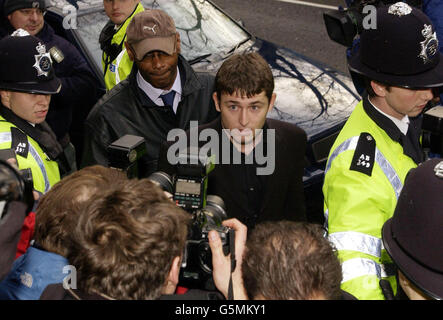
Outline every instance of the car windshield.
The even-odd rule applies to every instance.
[[[145,9],[161,9],[169,14],[174,20],[181,39],[181,54],[189,61],[197,61],[202,58],[206,58],[213,54],[221,54],[230,52],[240,44],[249,39],[250,35],[208,1],[200,0],[142,0],[141,2]],[[100,32],[108,20],[104,10],[102,9],[89,12],[80,10],[77,20],[77,33],[81,38],[92,54],[96,64],[101,70],[101,50],[98,41]],[[81,5],[81,1],[76,1],[80,9],[86,7]]]

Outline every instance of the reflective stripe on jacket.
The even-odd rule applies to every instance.
[[[342,289],[354,295],[359,299],[385,299],[378,284],[381,278],[387,278],[396,291],[395,268],[384,248],[381,238],[381,230],[385,221],[392,217],[405,178],[410,169],[417,166],[414,161],[403,153],[403,147],[397,142],[392,140],[384,130],[378,126],[364,111],[361,101],[353,112],[337,138],[330,152],[325,172],[325,179],[323,187],[326,225],[329,233],[329,239],[336,247],[342,264],[343,276]],[[375,146],[372,173],[368,174],[350,169],[360,136],[364,132],[370,134],[375,141]]]
[[[104,72],[104,79],[107,91],[111,89],[118,83],[126,78],[130,74],[132,67],[133,63],[129,58],[124,46],[124,42],[126,39],[126,30],[128,26],[134,15],[145,10],[140,2],[130,17],[122,24],[118,30],[114,35],[111,42],[113,44],[122,45],[122,57],[118,57],[112,61]],[[105,67],[106,55],[107,54],[103,53],[102,58],[102,63],[104,69]],[[119,63],[116,62],[119,58]]]
[[[56,183],[60,180],[59,168],[57,162],[49,159],[35,140],[28,136],[27,137],[29,144],[29,151],[27,157],[16,154],[17,163],[20,170],[30,168],[32,173],[33,184],[35,190],[41,193],[45,193]],[[12,141],[11,131],[11,127],[16,127],[12,123],[8,122],[2,117],[0,115],[0,149],[10,149]]]

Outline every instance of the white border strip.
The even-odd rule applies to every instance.
[[[321,4],[308,2],[304,1],[292,0],[277,0],[277,1],[290,3],[309,6],[315,7],[332,10],[338,10],[338,6],[333,6]]]

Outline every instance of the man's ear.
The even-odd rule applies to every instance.
[[[268,113],[273,109],[276,99],[276,93],[272,93],[271,98],[269,104],[268,110],[267,113]]]
[[[217,92],[214,92],[212,96],[216,109],[219,112],[221,112],[218,98]]]
[[[166,281],[165,286],[164,284],[163,294],[174,294],[176,288],[179,281],[179,277],[181,262],[181,258],[180,256],[176,256],[173,260]]]
[[[180,35],[177,31],[176,36],[176,51],[179,55],[181,52],[181,46]]]
[[[135,61],[135,54],[132,50],[131,46],[129,45],[127,41],[126,40],[124,44],[126,49],[126,50],[128,54],[128,56],[131,61]]]
[[[386,96],[386,86],[377,82],[371,80],[370,84],[373,90],[376,95],[382,97]]]
[[[10,104],[10,99],[11,93],[10,91],[0,90],[0,96],[2,104],[6,107],[10,109],[11,109]]]

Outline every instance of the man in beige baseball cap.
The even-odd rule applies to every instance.
[[[187,130],[190,126],[190,121],[198,121],[198,125],[208,123],[218,116],[212,97],[214,85],[214,76],[208,73],[196,72],[180,53],[180,38],[172,18],[162,10],[146,10],[134,15],[126,31],[127,40],[125,44],[129,59],[134,62],[131,72],[128,77],[113,88],[96,104],[89,115],[85,125],[86,147],[84,152],[82,166],[97,164],[108,165],[107,147],[114,141],[127,134],[141,136],[145,139],[147,152],[139,162],[139,177],[146,177],[157,170],[157,162],[160,145],[166,141],[169,131],[176,128]]]
[[[136,15],[134,17],[127,29],[127,40],[125,43],[126,49],[131,60],[139,64],[139,69],[143,77],[156,88],[169,90],[172,86],[176,77],[177,73],[178,56],[180,52],[180,38],[175,26],[173,19],[163,11],[155,10],[147,10]]]

